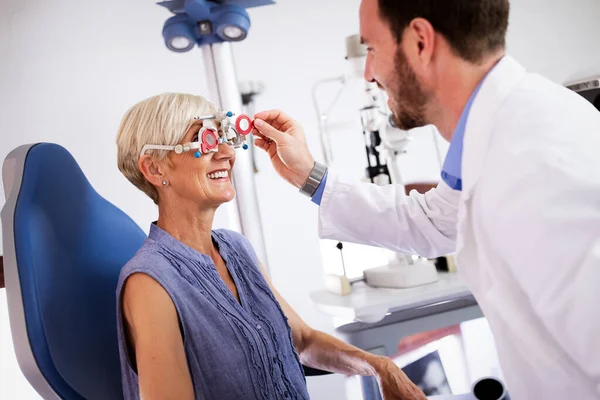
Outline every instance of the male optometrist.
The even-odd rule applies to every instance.
[[[346,182],[314,160],[308,150],[302,127],[281,111],[258,112],[255,123],[256,145],[268,153],[276,171],[320,205],[320,237],[377,246],[432,257],[455,252],[459,270],[476,298],[493,331],[502,368],[511,397],[518,400],[549,399],[600,399],[600,114],[584,97],[527,70],[505,52],[505,37],[509,16],[509,0],[363,0],[360,9],[360,32],[368,51],[364,77],[386,90],[397,125],[405,130],[433,123],[450,144],[439,185],[424,195],[414,192],[405,197],[400,186],[379,187],[371,184]]]

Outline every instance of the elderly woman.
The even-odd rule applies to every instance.
[[[423,395],[390,359],[370,354],[308,327],[271,285],[247,238],[233,231],[212,229],[214,215],[219,206],[234,199],[235,193],[230,177],[235,160],[235,150],[227,143],[218,144],[217,151],[200,153],[196,146],[203,123],[199,116],[215,114],[217,110],[200,96],[168,93],[146,99],[132,107],[123,118],[117,138],[119,168],[129,181],[149,196],[158,205],[159,219],[151,225],[149,235],[142,247],[122,270],[117,291],[119,322],[119,336],[124,394],[126,399],[286,399],[309,399],[302,365],[350,375],[372,375],[378,378],[386,399],[424,399]]]

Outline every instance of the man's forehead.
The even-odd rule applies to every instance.
[[[359,15],[361,20],[366,19],[371,19],[379,16],[379,7],[378,0],[362,0],[360,6],[359,11]]]
[[[362,0],[360,7],[359,14],[360,25],[361,43],[368,43],[369,40],[372,40],[371,33],[380,19],[379,12],[378,4],[378,0]]]

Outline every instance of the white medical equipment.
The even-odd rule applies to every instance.
[[[246,150],[250,147],[246,142],[246,137],[252,130],[252,121],[250,117],[244,114],[239,115],[234,121],[233,119],[234,113],[230,111],[226,112],[220,111],[216,111],[218,113],[204,116],[195,117],[194,120],[202,121],[203,126],[200,130],[196,140],[188,143],[178,144],[173,146],[154,144],[148,144],[144,145],[141,151],[140,157],[145,154],[147,150],[162,150],[173,151],[178,154],[192,150],[196,150],[194,156],[199,159],[202,154],[213,152],[217,152],[219,144],[224,143],[229,145],[236,149],[241,148]]]
[[[247,87],[240,87],[238,80],[231,44],[246,39],[251,26],[250,16],[245,9],[276,4],[276,0],[164,0],[157,3],[170,11],[174,15],[165,21],[162,32],[166,47],[173,52],[182,53],[191,51],[197,47],[201,48],[204,62],[204,71],[209,90],[208,99],[222,110],[242,110],[248,96]],[[232,176],[236,194],[236,201],[224,205],[228,212],[230,229],[243,233],[248,238],[268,273],[269,267],[254,176],[256,171],[252,147],[248,151],[237,154]],[[256,94],[256,89],[250,95]],[[243,88],[244,94],[240,93]]]
[[[230,220],[231,229],[241,232],[248,238],[268,273],[269,267],[255,181],[252,154],[249,150],[237,154],[232,176],[236,194],[236,201],[227,204],[228,215]],[[198,46],[201,47],[204,63],[204,70],[210,93],[209,99],[218,107],[223,110],[242,110],[242,97],[240,93],[231,42],[227,41],[220,41],[207,45],[212,40],[204,42],[198,40]],[[276,4],[274,0],[249,0],[247,1],[224,1],[220,4],[230,5],[228,3],[250,7],[272,4]],[[221,29],[212,23],[213,33],[218,33]],[[187,19],[194,20],[203,16],[195,17],[191,14],[187,14]],[[203,38],[211,37],[211,33],[204,33],[199,36]],[[173,12],[178,16],[183,15],[175,7]],[[186,1],[185,4],[196,4],[200,1]],[[225,25],[221,31],[231,31]],[[176,6],[178,1],[173,2]],[[198,20],[200,25],[202,20]]]
[[[385,104],[385,93],[378,88],[376,83],[368,82],[363,78],[365,61],[367,53],[366,46],[360,42],[360,35],[352,35],[346,38],[346,58],[350,65],[351,73],[335,78],[324,79],[316,83],[313,89],[313,99],[319,122],[319,129],[325,165],[330,165],[333,160],[333,155],[327,118],[350,80],[359,79],[364,86],[362,106],[360,116],[367,157],[367,165],[364,179],[378,185],[395,184],[405,186],[398,166],[397,157],[405,152],[411,138],[408,132],[395,127],[393,117]],[[326,275],[325,282],[327,289],[333,293],[347,295],[351,293],[353,283],[364,280],[369,286],[387,288],[406,288],[432,283],[438,280],[437,270],[434,263],[421,257],[395,253],[386,265],[367,269],[363,273],[363,278],[349,281],[344,267],[343,275],[331,274]],[[316,97],[317,90],[322,84],[337,82],[343,84],[326,112],[321,111]],[[339,242],[337,246],[343,253],[343,245]]]

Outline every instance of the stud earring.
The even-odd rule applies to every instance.
[[[162,183],[163,186],[167,186],[168,184],[167,180],[163,180]]]

